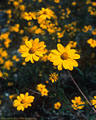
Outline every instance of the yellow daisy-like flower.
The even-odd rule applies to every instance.
[[[61,103],[60,102],[56,102],[54,105],[54,107],[57,111],[61,106]]]
[[[45,87],[43,90],[42,88],[41,95],[42,96],[48,96],[48,91]]]
[[[19,111],[21,111],[19,110],[24,111],[24,109],[29,107],[30,105],[31,107],[31,102],[32,104],[34,100],[34,96],[29,96],[29,93],[27,91],[24,96],[24,94],[19,94],[21,95],[16,97],[18,98],[14,100],[13,105],[13,106],[18,108],[16,109]]]
[[[58,79],[58,74],[54,72],[53,74],[52,72],[49,76],[49,81],[50,79],[52,83],[56,82]]]
[[[46,87],[46,85],[40,84],[37,85],[37,90],[41,92],[43,88],[44,90]]]
[[[54,18],[56,18],[56,17],[54,13],[51,9],[47,8],[43,8],[37,13],[39,22],[41,18],[43,20]]]
[[[84,107],[85,102],[82,101],[80,95],[79,97],[75,97],[74,101],[73,99],[72,101],[73,105],[72,103],[72,107],[74,110],[83,109]]]
[[[49,61],[53,62],[53,65],[58,67],[58,70],[62,70],[63,68],[66,69],[71,70],[72,72],[73,68],[74,67],[78,67],[78,62],[74,59],[79,59],[80,57],[80,55],[75,52],[78,52],[74,49],[70,49],[72,48],[68,45],[65,47],[60,44],[57,44],[57,50],[55,49],[50,51],[52,52],[49,54],[49,59],[48,57]]]
[[[21,45],[19,51],[20,52],[22,57],[25,57],[25,62],[31,61],[31,63],[34,63],[34,61],[39,61],[39,58],[43,56],[43,54],[47,53],[46,52],[45,46],[46,48],[46,46],[43,41],[41,42],[39,42],[39,38],[37,38],[34,40],[31,39],[30,41],[26,40],[25,43],[25,45]]]

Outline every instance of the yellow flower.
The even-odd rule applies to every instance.
[[[7,51],[3,50],[5,51],[2,51],[1,56],[5,58],[9,57],[8,56]]]
[[[30,62],[34,63],[34,61],[38,61],[40,57],[42,57],[44,53],[45,55],[46,49],[45,48],[46,46],[43,41],[41,42],[39,42],[39,38],[37,38],[34,40],[31,39],[30,41],[26,40],[25,43],[25,45],[21,45],[19,51],[22,55],[20,56],[25,57],[25,62],[32,61]]]
[[[38,0],[39,3],[43,2],[41,1],[43,0]]]
[[[96,8],[96,2],[92,2],[92,6],[95,6]]]
[[[50,79],[52,83],[56,82],[58,79],[58,74],[54,72],[53,74],[52,72],[49,76],[49,81]]]
[[[43,88],[41,92],[41,96],[48,96],[48,90],[45,88]]]
[[[36,19],[36,13],[34,12],[28,12],[30,13],[26,12],[22,12],[21,15],[22,18],[28,21],[34,19]]]
[[[6,13],[10,15],[11,15],[12,12],[11,9],[7,9],[9,10],[6,10]]]
[[[71,3],[73,4],[71,5],[76,6],[77,3],[75,1]]]
[[[11,58],[17,62],[19,61],[19,57],[18,59],[16,55],[15,55]]]
[[[87,43],[90,44],[91,47],[94,48],[96,47],[96,40],[94,40],[91,38],[87,40]]]
[[[96,35],[96,30],[95,28],[92,32],[92,35]]]
[[[4,62],[3,58],[1,56],[0,58],[0,64],[3,64]]]
[[[8,37],[4,42],[5,47],[8,48],[10,44],[11,41]]]
[[[13,62],[9,60],[7,60],[4,65],[4,69],[5,67],[7,70],[11,70],[9,69],[13,66]]]
[[[44,90],[46,87],[46,85],[40,84],[37,85],[37,90],[41,92],[43,88]]]
[[[19,94],[21,95],[16,97],[18,98],[14,100],[13,105],[13,106],[18,108],[16,109],[19,111],[21,111],[19,110],[24,111],[24,109],[29,107],[30,105],[31,107],[31,102],[32,104],[34,100],[34,96],[29,96],[29,93],[27,91],[24,96],[24,94]]]
[[[64,67],[64,69],[73,70],[73,67],[78,67],[78,62],[74,59],[79,59],[80,57],[80,55],[75,53],[78,52],[74,49],[71,49],[69,45],[68,45],[65,47],[60,44],[57,44],[57,50],[55,49],[50,51],[52,52],[49,54],[49,59],[48,57],[49,61],[53,62],[53,65],[58,67],[58,70],[62,70]]]
[[[54,0],[55,3],[59,3],[61,1],[59,0]]]
[[[15,1],[14,0],[13,4],[16,8],[17,7],[19,6],[19,2]]]
[[[10,101],[11,100],[17,96],[17,94],[13,94],[9,96]]]
[[[1,71],[0,72],[0,77],[3,77],[3,75]]]
[[[24,62],[21,64],[25,66],[26,64],[26,62]]]
[[[92,105],[96,108],[96,96],[93,97],[95,98],[91,100]]]
[[[67,44],[72,48],[75,48],[77,44],[77,42],[71,41]]]
[[[21,38],[23,39],[21,40],[26,41],[27,40],[28,42],[28,36],[25,36]]]
[[[58,33],[60,32],[57,33],[58,37],[58,38],[62,38],[64,34],[65,31],[61,32],[63,33]]]
[[[19,8],[22,12],[23,11],[25,10],[25,6],[24,5],[20,5]]]
[[[7,33],[2,33],[0,36],[0,40],[5,39],[7,39],[9,36],[9,32],[5,32]]]
[[[54,18],[56,18],[56,16],[55,16],[53,11],[51,9],[47,8],[43,8],[37,13],[38,17],[38,23],[40,23],[44,20]],[[41,20],[40,21],[40,19],[41,19]]]
[[[54,105],[54,107],[57,111],[61,106],[61,103],[60,102],[56,102]]]
[[[19,32],[19,29],[20,25],[18,24],[13,25],[15,26],[10,26],[9,30],[12,32]]]
[[[48,96],[48,90],[46,89],[46,85],[40,84],[38,84],[36,89],[40,92],[41,92],[41,96]]]
[[[83,109],[84,107],[85,102],[82,101],[80,95],[79,97],[75,97],[74,101],[73,99],[72,101],[73,105],[72,103],[72,107],[74,110]]]

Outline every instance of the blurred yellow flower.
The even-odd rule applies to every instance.
[[[94,5],[96,8],[96,2],[93,2],[91,3],[93,7]]]
[[[19,2],[18,1],[14,1],[13,4],[16,8],[17,7],[19,6]]]
[[[92,31],[92,35],[96,35],[96,28]]]
[[[26,12],[22,12],[21,15],[22,18],[28,21],[33,20],[31,19],[36,19],[36,12],[28,12],[30,13]]]
[[[60,109],[61,105],[61,103],[60,102],[56,102],[54,105],[54,107],[56,110]]]
[[[94,48],[96,47],[96,40],[94,40],[91,38],[87,40],[87,43],[90,44],[91,47]]]
[[[60,44],[57,44],[57,50],[55,49],[50,51],[52,52],[50,53],[48,58],[49,60],[49,61],[53,62],[53,65],[58,67],[58,70],[62,70],[64,67],[64,69],[73,70],[73,67],[78,67],[78,62],[74,59],[79,59],[80,57],[80,55],[75,52],[78,52],[74,49],[71,49],[69,45],[68,45],[65,47]]]
[[[7,38],[6,40],[5,38],[4,44],[6,48],[8,48],[11,42],[11,39]]]
[[[70,101],[72,101],[72,107],[74,110],[83,109],[84,107],[85,102],[82,101],[80,95],[79,97],[75,97],[75,99]]]
[[[61,1],[59,0],[54,0],[55,3],[59,3]]]
[[[0,58],[0,64],[3,64],[4,62],[3,58],[1,56]]]
[[[3,77],[3,74],[0,70],[0,77]]]
[[[15,26],[10,26],[9,30],[12,32],[19,32],[19,29],[20,25],[18,24],[13,25]]]
[[[6,68],[7,70],[11,70],[9,69],[13,66],[13,62],[11,60],[7,60],[4,64],[4,68]]]
[[[9,96],[10,101],[11,100],[17,96],[17,94],[13,94]]]
[[[22,57],[25,57],[25,62],[31,61],[31,63],[34,63],[34,61],[38,61],[40,57],[44,56],[42,55],[46,53],[46,49],[45,48],[46,46],[44,42],[42,41],[43,42],[39,42],[39,38],[37,38],[34,40],[31,39],[30,41],[26,40],[25,43],[25,45],[21,45],[19,51],[20,52]]]
[[[74,1],[72,3],[73,6],[76,6],[77,3]]]
[[[20,5],[19,8],[22,12],[23,11],[25,10],[25,6],[24,5]]]
[[[28,42],[28,36],[25,36],[21,38],[23,39],[21,40],[26,41],[27,40]]]
[[[77,44],[77,42],[71,41],[67,44],[72,48],[75,48]]]
[[[19,61],[19,57],[18,59],[16,55],[15,54],[12,58],[13,61],[14,59],[17,63]]]
[[[21,95],[16,97],[18,98],[14,100],[13,105],[13,106],[18,108],[16,109],[19,111],[21,111],[19,110],[24,111],[24,109],[29,107],[30,105],[31,107],[31,102],[32,104],[34,100],[34,96],[29,96],[29,93],[27,92],[24,94],[19,94]]]
[[[7,39],[8,38],[10,33],[8,32],[4,33],[3,32],[0,36],[0,40],[5,39]]]

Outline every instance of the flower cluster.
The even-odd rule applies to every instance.
[[[46,89],[46,85],[40,84],[37,85],[37,89],[41,94],[41,96],[48,96],[48,90]]]
[[[72,88],[68,73],[72,73],[72,75],[75,75],[79,80],[77,72],[83,75],[84,71],[86,67],[90,72],[91,66],[93,70],[96,66],[92,63],[96,63],[96,58],[94,61],[93,57],[90,57],[91,51],[94,58],[96,57],[95,53],[96,43],[96,26],[94,25],[95,21],[94,19],[96,15],[96,2],[91,0],[81,1],[70,1],[70,3],[65,0],[46,0],[46,2],[43,0],[12,0],[8,0],[7,7],[5,7],[5,10],[0,10],[0,19],[4,16],[8,20],[0,20],[0,78],[2,78],[0,82],[1,86],[7,86],[8,92],[4,88],[4,93],[2,92],[0,99],[4,97],[1,97],[4,95],[8,97],[9,95],[9,99],[13,103],[13,107],[17,108],[17,111],[23,111],[28,108],[31,107],[33,102],[36,106],[34,99],[40,98],[40,102],[46,102],[46,107],[43,106],[44,109],[48,106],[50,108],[48,112],[53,111],[49,106],[54,106],[54,113],[58,112],[57,110],[61,109],[60,114],[62,113],[61,106],[64,111],[72,111],[73,109],[78,111],[83,109],[87,103],[82,100],[80,96],[75,96],[75,98],[71,100],[68,100],[69,97],[73,91],[68,91],[68,98],[66,94],[64,95],[65,90]],[[90,100],[90,104],[92,104],[96,109],[96,95],[94,98]],[[22,94],[21,91],[26,91],[24,90],[28,91],[24,94]],[[70,108],[65,106],[70,105],[70,101],[72,102]],[[51,103],[47,105],[46,99]],[[87,12],[86,16],[84,16],[84,21],[82,17]],[[29,91],[33,94],[29,96]],[[1,81],[6,78],[6,81]],[[96,70],[94,70],[94,75],[96,72]],[[19,91],[21,94],[18,96]],[[87,78],[87,75],[83,76]],[[70,84],[67,85],[68,81]],[[87,62],[85,61],[87,57]],[[52,103],[50,102],[52,98]],[[81,67],[84,66],[84,69]],[[94,77],[92,80],[94,81]],[[1,105],[1,99],[0,102]]]

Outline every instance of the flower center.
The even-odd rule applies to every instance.
[[[21,102],[23,105],[25,102],[24,98]]]
[[[34,54],[36,50],[35,47],[33,47],[29,49],[29,53],[32,54]]]
[[[68,55],[65,51],[61,56],[61,59],[65,60],[68,59]]]

